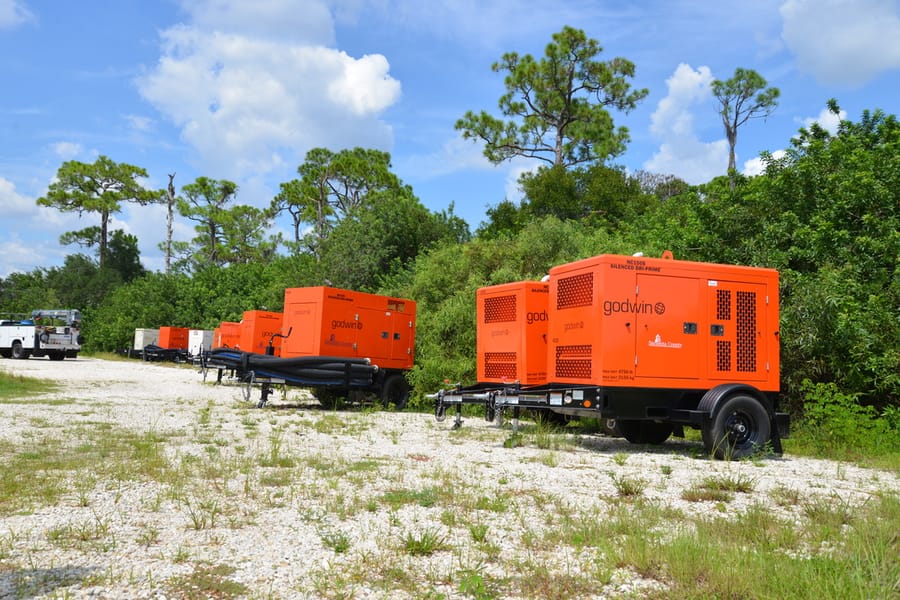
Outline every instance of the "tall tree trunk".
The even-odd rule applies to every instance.
[[[168,175],[169,181],[167,192],[167,222],[165,252],[165,274],[169,275],[170,271],[172,248],[173,222],[173,209],[175,198],[175,189],[173,184],[175,173]]]
[[[729,146],[729,157],[728,170],[729,186],[732,191],[735,187],[736,159],[735,153],[737,130],[737,123],[730,124],[726,121],[726,135]]]
[[[101,213],[101,226],[99,244],[99,268],[102,270],[106,262],[108,247],[108,231],[109,211],[105,209]]]

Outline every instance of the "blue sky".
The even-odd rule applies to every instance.
[[[823,108],[833,96],[852,121],[866,109],[897,113],[900,94],[900,0],[677,0],[623,1],[403,0],[136,0],[60,2],[48,0],[0,0],[0,195],[4,225],[0,231],[0,275],[60,265],[65,255],[86,250],[58,245],[61,233],[98,224],[92,215],[65,214],[35,205],[65,160],[92,162],[100,155],[148,169],[147,188],[164,188],[173,172],[177,189],[201,176],[238,182],[238,203],[266,206],[282,182],[292,179],[309,148],[366,146],[391,152],[394,170],[428,208],[439,212],[451,205],[475,230],[491,206],[506,198],[518,199],[516,176],[535,165],[521,160],[490,166],[475,143],[462,140],[453,123],[468,110],[486,110],[498,116],[497,101],[504,91],[502,74],[491,72],[490,65],[509,51],[541,57],[552,35],[568,25],[582,29],[603,46],[602,60],[622,56],[636,63],[635,87],[650,89],[647,98],[630,114],[613,113],[615,123],[629,127],[632,141],[617,163],[632,171],[640,169],[678,176],[692,183],[702,183],[727,170],[727,145],[708,83],[729,78],[737,67],[755,69],[782,92],[779,107],[766,121],[754,120],[738,131],[738,168],[753,174],[761,151],[778,152],[801,127],[815,120],[833,128]],[[153,271],[163,268],[157,244],[165,238],[165,216],[162,207],[127,207],[113,219],[113,226],[138,236],[144,265]],[[175,238],[192,238],[191,224],[179,219]]]

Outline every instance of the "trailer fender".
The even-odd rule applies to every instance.
[[[725,398],[740,392],[749,394],[753,396],[762,403],[767,412],[771,415],[773,412],[771,405],[765,395],[756,388],[748,384],[730,383],[719,385],[707,391],[701,399],[698,405],[697,410],[707,413],[711,419]]]

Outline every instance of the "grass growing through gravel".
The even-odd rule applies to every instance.
[[[131,482],[157,482],[160,490],[141,507],[151,512],[174,507],[183,524],[183,543],[165,550],[165,558],[184,567],[182,574],[157,583],[171,598],[324,597],[500,598],[504,596],[562,599],[596,596],[639,598],[887,598],[899,595],[900,501],[889,485],[862,502],[784,485],[766,489],[759,483],[767,464],[742,463],[746,468],[710,469],[707,458],[683,455],[670,459],[696,463],[699,479],[680,479],[668,463],[640,472],[633,453],[587,454],[586,464],[575,464],[571,453],[585,454],[573,441],[573,429],[523,422],[510,449],[502,448],[508,429],[465,429],[446,434],[448,445],[470,440],[493,446],[491,452],[522,452],[522,473],[583,472],[598,491],[580,499],[557,497],[539,482],[526,483],[514,473],[495,478],[473,477],[474,464],[459,469],[430,465],[407,454],[352,459],[305,445],[309,435],[328,436],[338,448],[342,437],[383,436],[393,448],[392,431],[379,432],[368,415],[337,412],[298,416],[288,411],[254,411],[212,404],[200,405],[195,422],[180,434],[128,431],[102,422],[53,428],[37,421],[20,443],[0,442],[0,517],[57,505],[66,493],[81,515],[44,530],[41,541],[57,549],[88,554],[108,552],[130,540],[150,555],[161,556],[160,528],[144,522],[128,541],[112,533],[112,517],[94,512],[91,493]],[[191,545],[190,538],[217,539],[224,529],[264,523],[265,510],[295,509],[297,521],[314,528],[315,555],[294,589],[264,597],[246,587],[235,574],[242,562],[212,564],[199,560],[204,548]],[[18,597],[65,596],[89,580],[67,579],[60,573],[47,585],[30,581],[17,532],[0,530],[0,571],[13,570],[8,580],[21,583]],[[225,410],[247,433],[239,444],[221,443]],[[675,491],[672,506],[658,500],[658,476]],[[362,535],[349,522],[355,518],[375,524]],[[108,573],[105,584],[112,588],[126,576]],[[201,449],[189,453],[180,449],[185,442]],[[413,478],[411,465],[423,465]],[[623,580],[634,587],[615,588]]]
[[[166,588],[175,597],[187,600],[197,600],[213,598],[244,598],[250,589],[245,585],[230,579],[235,569],[228,565],[195,564],[192,573],[173,578],[167,581]]]
[[[42,396],[57,391],[59,387],[57,383],[34,378],[10,374],[4,371],[0,370],[0,404],[6,404],[28,402],[34,402],[35,396]],[[39,400],[42,402],[47,400]]]
[[[116,481],[148,479],[162,480],[170,475],[170,466],[163,453],[164,438],[152,432],[136,433],[103,424],[73,426],[58,434],[52,431],[40,436],[33,436],[16,444],[0,443],[0,459],[5,467],[0,472],[0,517],[39,506],[55,504],[63,494],[68,492],[72,482],[108,479]]]

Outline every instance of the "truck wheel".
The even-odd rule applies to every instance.
[[[770,418],[764,406],[754,397],[744,394],[736,394],[726,399],[715,412],[709,422],[701,428],[705,449],[719,459],[739,459],[749,456],[762,449],[769,440],[771,431]]]
[[[400,374],[389,375],[385,381],[381,393],[381,399],[383,407],[388,408],[393,405],[396,411],[400,411],[404,409],[408,401],[410,392],[409,385],[404,376]]]
[[[631,443],[640,444],[649,444],[658,445],[664,443],[670,436],[672,432],[672,425],[669,423],[646,420],[622,420],[620,419],[616,421],[616,427],[623,437]]]
[[[48,354],[49,359],[53,361],[63,361],[66,355],[65,351],[53,351]]]
[[[23,347],[21,341],[16,340],[12,342],[11,351],[11,357],[14,359],[27,359],[29,355],[27,351]]]

